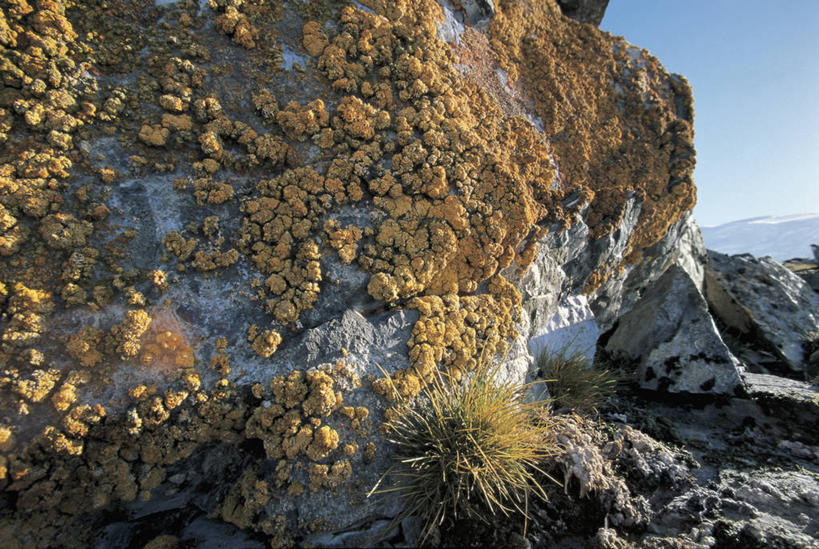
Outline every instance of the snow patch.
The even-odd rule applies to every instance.
[[[735,254],[748,253],[758,257],[769,256],[780,261],[795,258],[809,258],[814,256],[810,244],[819,244],[819,214],[806,213],[782,216],[768,216],[749,218],[715,226],[702,226],[701,229],[707,248],[726,254]]]

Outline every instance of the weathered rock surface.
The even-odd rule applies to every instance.
[[[438,370],[468,376],[480,357],[506,354],[504,377],[520,381],[533,377],[531,347],[557,334],[583,333],[583,346],[614,324],[672,264],[689,274],[692,296],[702,280],[702,244],[690,213],[695,202],[692,95],[685,79],[668,74],[648,52],[563,17],[556,2],[435,2],[431,0],[294,1],[30,2],[0,2],[0,207],[0,537],[22,547],[122,547],[141,543],[206,545],[208,536],[230,546],[357,545],[368,543],[397,512],[401,501],[365,497],[391,463],[390,447],[380,428],[399,400],[414,398]],[[609,485],[597,475],[602,503],[620,528],[643,528],[650,517],[649,502],[620,478]],[[659,450],[634,473],[657,483],[672,450]],[[597,436],[577,428],[576,450],[601,465],[615,449],[583,450]],[[410,542],[415,529],[409,520],[388,540]],[[622,436],[631,447],[653,446],[631,430]]]
[[[780,420],[779,411],[769,410],[751,398],[730,398],[718,404],[678,401],[674,403],[641,400],[621,395],[619,402],[597,422],[565,418],[560,428],[564,449],[551,472],[560,485],[545,484],[551,498],[547,504],[536,500],[530,503],[533,519],[528,525],[527,540],[532,546],[553,547],[655,548],[670,547],[716,548],[733,547],[766,547],[813,548],[819,538],[819,482],[819,440],[811,424]],[[490,525],[456,523],[444,533],[443,544],[504,544],[523,529],[522,521],[512,525],[500,521]]]
[[[645,293],[639,302],[627,313],[620,318],[616,327],[606,343],[605,349],[616,357],[622,357],[637,365],[640,386],[648,389],[672,392],[735,394],[742,391],[741,364],[731,353],[723,341],[708,311],[707,303],[687,273],[678,267],[672,266]]]
[[[743,376],[749,396],[760,403],[770,415],[793,423],[807,426],[816,424],[819,420],[819,385],[767,374],[761,374],[746,372]]]
[[[790,259],[784,263],[785,266],[804,280],[815,292],[819,293],[819,263],[814,259]]]
[[[709,264],[707,272],[706,295],[712,311],[725,325],[751,338],[757,339],[766,350],[773,353],[793,372],[805,372],[807,359],[805,355],[806,346],[819,330],[819,296],[801,278],[779,263],[769,258],[755,258],[749,255],[728,256],[709,250]]]

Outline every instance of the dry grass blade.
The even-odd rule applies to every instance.
[[[526,517],[530,493],[545,499],[546,495],[536,476],[540,471],[538,464],[545,458],[555,454],[554,440],[545,402],[527,402],[527,386],[516,386],[497,382],[497,369],[483,360],[470,381],[460,384],[439,375],[426,387],[425,397],[389,424],[390,440],[395,446],[395,466],[384,475],[392,478],[394,486],[380,491],[400,493],[408,504],[399,519],[416,514],[423,519],[422,541],[448,517],[456,518],[464,516],[486,520],[490,514],[519,512]]]
[[[616,392],[617,378],[613,373],[607,370],[600,370],[593,367],[582,351],[572,350],[570,344],[562,349],[556,350],[545,348],[538,353],[537,362],[539,370],[546,381],[549,392],[556,402],[562,406],[581,412],[593,411],[604,404]]]

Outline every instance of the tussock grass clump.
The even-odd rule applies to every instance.
[[[527,397],[528,386],[497,382],[497,368],[484,364],[478,368],[471,380],[460,384],[439,375],[427,386],[425,396],[413,407],[407,406],[403,414],[388,424],[390,441],[395,445],[395,464],[382,478],[392,476],[395,485],[381,492],[399,492],[408,504],[398,519],[411,515],[419,516],[423,522],[421,542],[447,518],[477,518],[485,521],[499,511],[506,515],[519,511],[526,519],[530,494],[545,499],[546,495],[536,476],[541,461],[557,452],[547,409],[543,401],[531,402]]]
[[[551,397],[561,406],[580,412],[587,412],[594,411],[604,404],[615,392],[618,380],[610,370],[601,370],[593,366],[582,351],[572,350],[570,345],[558,350],[544,348],[537,355],[537,366],[547,385]]]

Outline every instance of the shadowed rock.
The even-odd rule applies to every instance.
[[[558,0],[558,4],[565,15],[583,23],[590,23],[596,26],[599,26],[604,17],[609,0]]]
[[[638,363],[639,382],[642,388],[672,392],[735,394],[743,388],[739,373],[741,365],[723,342],[709,313],[706,302],[689,276],[680,267],[672,266],[646,293],[633,309],[621,318],[605,349],[615,355],[624,355]]]

